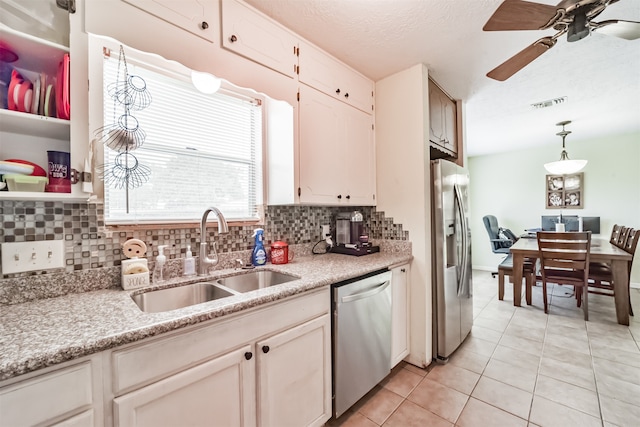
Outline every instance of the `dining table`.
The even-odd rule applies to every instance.
[[[612,271],[616,314],[618,323],[624,325],[629,325],[629,266],[633,258],[631,254],[602,238],[592,238],[590,250],[590,262],[603,262],[609,264]],[[521,306],[523,269],[524,258],[539,258],[538,242],[536,238],[520,238],[510,248],[513,260],[514,306]]]

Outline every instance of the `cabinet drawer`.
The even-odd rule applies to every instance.
[[[301,41],[299,56],[299,81],[361,110],[372,115],[373,97],[373,82],[354,70],[314,46]]]
[[[216,321],[184,331],[176,332],[170,336],[159,338],[143,344],[138,344],[112,353],[113,379],[113,391],[116,396],[167,377],[265,335],[303,322],[329,311],[329,303],[328,288],[310,294],[277,302],[264,308],[260,308],[230,316],[226,319]]]
[[[90,362],[85,362],[74,366],[32,378],[12,385],[0,390],[0,404],[1,424],[8,426],[38,425],[87,408],[92,404],[93,398],[92,370]]]

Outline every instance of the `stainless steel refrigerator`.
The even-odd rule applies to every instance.
[[[441,159],[431,161],[431,173],[432,207],[431,217],[432,233],[432,280],[433,302],[433,356],[435,360],[446,361],[465,339],[471,330],[473,319],[473,307],[471,273],[471,235],[468,216],[468,199],[469,177],[468,171],[454,163]]]

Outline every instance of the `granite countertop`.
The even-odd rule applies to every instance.
[[[361,275],[380,269],[410,261],[411,253],[382,252],[360,257],[335,254],[297,257],[293,262],[283,265],[268,265],[260,268],[292,274],[301,278],[290,282],[185,308],[159,313],[145,313],[139,309],[130,296],[141,290],[129,291],[115,288],[67,295],[18,304],[1,306],[0,343],[0,381],[56,364],[226,315]],[[189,282],[201,281],[240,273],[240,270],[227,269],[216,271],[209,276],[196,278],[191,277]],[[174,286],[185,281],[173,280],[162,286]]]

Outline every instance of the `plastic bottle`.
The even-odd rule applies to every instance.
[[[195,266],[195,259],[192,254],[190,245],[187,245],[187,250],[185,256],[185,258],[183,264],[183,275],[186,276],[196,275]]]
[[[266,253],[263,242],[263,237],[264,229],[259,228],[254,231],[253,237],[255,238],[255,242],[251,257],[251,261],[254,266],[261,266],[266,264]]]
[[[164,266],[166,262],[166,257],[164,254],[164,249],[168,245],[159,245],[158,248],[158,255],[156,258],[155,266],[153,271],[152,280],[153,284],[157,284],[161,283],[165,281],[164,276]]]

